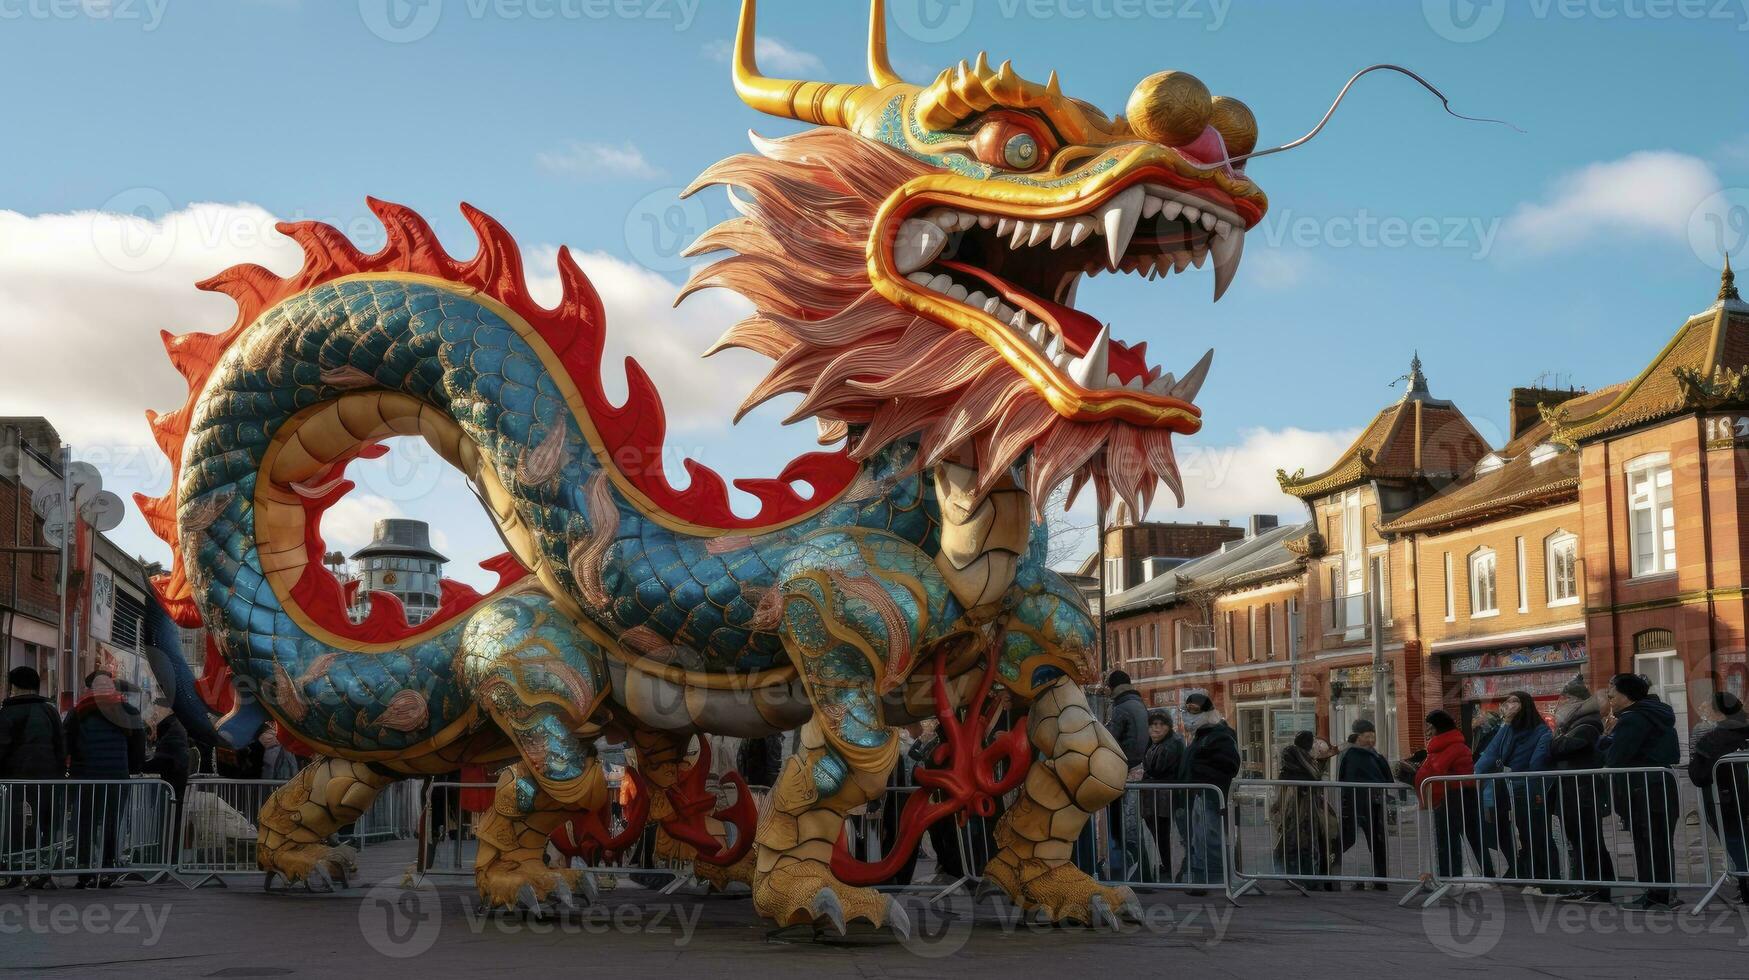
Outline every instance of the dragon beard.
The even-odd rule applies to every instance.
[[[1067,504],[1091,481],[1102,513],[1116,495],[1137,515],[1147,512],[1158,484],[1165,482],[1182,505],[1182,487],[1169,432],[1114,420],[1086,422],[1064,418],[990,347],[968,332],[951,328],[897,307],[876,292],[869,278],[866,251],[882,203],[907,181],[938,171],[879,144],[837,129],[820,129],[777,140],[752,137],[758,153],[738,155],[710,167],[688,190],[725,184],[740,216],[716,226],[701,237],[689,254],[727,250],[736,253],[697,272],[683,292],[726,286],[754,303],[755,313],[731,327],[708,353],[736,346],[770,357],[775,365],[741,405],[735,419],[782,393],[801,393],[803,398],[786,423],[813,416],[819,420],[822,442],[849,439],[851,457],[860,461],[904,438],[917,436],[923,466],[972,451],[981,495],[993,488],[1030,449],[1026,486],[1038,512],[1059,483],[1070,480]]]

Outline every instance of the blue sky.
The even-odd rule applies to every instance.
[[[1595,387],[1628,377],[1717,289],[1718,245],[1749,245],[1748,0],[1571,0],[1296,3],[1257,0],[894,0],[893,60],[914,82],[982,49],[1038,79],[1057,69],[1067,91],[1117,113],[1137,80],[1160,69],[1184,69],[1255,109],[1266,145],[1302,135],[1354,69],[1382,60],[1407,64],[1444,88],[1460,112],[1507,118],[1525,131],[1457,121],[1404,78],[1366,78],[1318,141],[1252,165],[1274,202],[1228,298],[1212,307],[1207,272],[1177,281],[1093,280],[1081,298],[1173,366],[1217,348],[1200,445],[1221,474],[1191,485],[1187,516],[1210,519],[1265,508],[1298,517],[1267,479],[1275,466],[1317,468],[1386,401],[1417,348],[1437,394],[1454,399],[1498,443],[1509,387],[1542,378]],[[591,271],[628,280],[624,309],[658,322],[613,321],[678,405],[676,440],[730,475],[767,475],[808,444],[805,430],[771,435],[782,410],[761,411],[730,432],[717,419],[755,379],[756,358],[693,365],[704,338],[687,324],[733,319],[726,298],[659,312],[685,272],[665,238],[724,216],[720,194],[688,210],[669,207],[675,191],[712,162],[746,148],[745,131],[784,134],[797,125],[757,115],[734,98],[724,55],[737,5],[726,0],[87,0],[0,0],[0,56],[14,91],[0,112],[0,284],[0,335],[12,346],[62,338],[35,377],[0,394],[0,413],[48,415],[104,464],[112,489],[153,488],[149,463],[120,461],[145,440],[139,410],[174,406],[178,382],[154,356],[156,329],[224,326],[227,304],[186,285],[241,259],[296,264],[265,230],[272,217],[324,217],[371,241],[365,194],[418,207],[462,254],[472,249],[454,205],[464,199],[495,215],[538,257],[560,244],[598,256]],[[764,0],[767,70],[861,80],[865,9],[859,3]],[[94,220],[132,211],[175,241],[148,241],[146,257],[114,261]],[[385,477],[398,511],[448,515],[457,488],[427,494]],[[476,558],[490,542],[458,525],[450,550]],[[155,554],[135,517],[117,533],[128,548]]]

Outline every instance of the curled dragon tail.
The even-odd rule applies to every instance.
[[[612,404],[599,384],[606,320],[598,295],[567,251],[559,251],[562,302],[550,310],[529,298],[519,250],[499,224],[464,204],[481,246],[466,262],[448,256],[423,220],[406,208],[372,200],[370,205],[387,229],[387,244],[373,256],[360,253],[332,226],[309,222],[278,226],[305,251],[305,267],[289,278],[243,264],[200,285],[232,296],[240,308],[233,326],[218,334],[164,335],[171,360],[190,385],[183,407],[148,419],[173,468],[172,489],[161,498],[135,497],[153,530],[174,549],[172,569],[153,583],[168,612],[184,627],[207,626],[209,658],[202,693],[216,711],[230,707],[230,679],[248,682],[266,709],[299,738],[333,755],[405,754],[454,732],[472,709],[455,663],[467,615],[491,597],[446,580],[436,615],[410,627],[393,599],[373,600],[368,619],[352,622],[347,592],[322,563],[321,515],[352,487],[344,472],[353,460],[381,454],[386,438],[418,435],[474,482],[511,551],[484,564],[501,575],[493,596],[533,579],[571,620],[607,623],[597,584],[573,569],[573,554],[636,519],[671,533],[755,529],[799,518],[852,481],[857,469],[843,452],[812,453],[794,461],[778,479],[737,481],[762,504],[750,519],[732,513],[724,480],[690,459],[686,489],[672,487],[659,464],[666,429],[661,403],[647,375],[628,358],[626,402]]]

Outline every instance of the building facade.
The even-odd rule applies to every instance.
[[[433,615],[442,603],[442,569],[448,559],[431,547],[429,526],[423,521],[404,519],[384,519],[376,521],[372,541],[352,554],[355,572],[348,585],[353,597],[351,612],[355,619],[362,620],[369,615],[373,594],[387,594],[399,601],[408,625],[418,625]]]
[[[1248,770],[1268,772],[1283,736],[1304,728],[1340,740],[1359,717],[1378,724],[1382,743],[1401,756],[1421,747],[1423,713],[1443,706],[1467,728],[1512,691],[1527,691],[1549,714],[1561,688],[1577,674],[1595,689],[1623,670],[1644,674],[1676,709],[1685,741],[1715,689],[1746,693],[1745,626],[1749,605],[1743,570],[1749,555],[1749,313],[1728,270],[1714,305],[1688,319],[1636,378],[1592,392],[1519,387],[1510,393],[1508,442],[1492,450],[1455,404],[1435,398],[1416,358],[1403,399],[1379,412],[1351,447],[1320,474],[1280,473],[1281,487],[1307,506],[1306,525],[1248,539],[1238,551],[1280,551],[1257,568],[1212,557],[1177,568],[1171,579],[1112,595],[1107,628],[1145,655],[1156,632],[1176,638],[1139,682],[1152,704],[1177,705],[1192,690],[1207,691],[1238,729]]]

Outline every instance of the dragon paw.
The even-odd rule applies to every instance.
[[[302,883],[313,890],[332,891],[348,886],[350,877],[358,871],[356,853],[351,847],[320,842],[287,842],[276,847],[264,845],[257,848],[258,867],[267,873],[269,884],[276,873],[289,884]]]
[[[717,892],[725,892],[732,882],[742,882],[750,887],[754,884],[756,864],[755,852],[751,849],[739,859],[730,865],[714,865],[696,860],[693,865],[693,875]]]
[[[497,861],[476,871],[476,887],[487,909],[518,908],[537,913],[545,911],[549,904],[560,909],[576,909],[578,892],[591,902],[595,896],[593,881],[585,872],[574,869],[557,869],[549,867],[541,859],[520,861]]]
[[[848,922],[863,920],[879,928],[889,927],[901,935],[909,935],[909,916],[895,900],[872,889],[847,885],[832,876],[827,865],[821,861],[801,860],[784,864],[759,877],[752,883],[754,905],[757,913],[781,926],[829,923],[840,935],[846,934]]]
[[[1127,886],[1105,886],[1072,864],[1048,866],[1038,860],[1020,859],[1000,852],[985,869],[985,882],[994,884],[1022,909],[1036,913],[1042,921],[1059,924],[1075,923],[1097,928],[1117,929],[1124,920],[1140,921],[1142,910],[1135,893]]]

